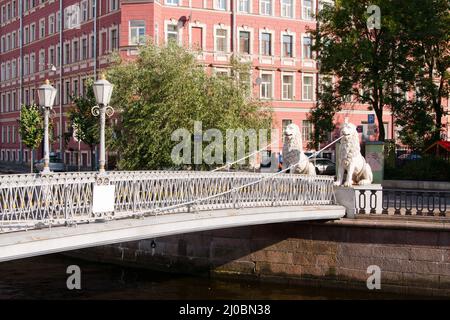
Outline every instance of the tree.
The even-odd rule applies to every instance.
[[[136,59],[132,61],[124,61],[117,57],[115,63],[108,71],[108,79],[115,85],[112,104],[118,109],[119,125],[115,131],[114,149],[120,154],[119,167],[132,170],[141,169],[154,169],[174,167],[171,157],[171,151],[177,142],[171,140],[172,132],[181,128],[193,129],[195,121],[202,121],[202,129],[217,128],[223,133],[229,128],[255,129],[270,128],[271,120],[270,111],[261,102],[247,98],[248,87],[242,85],[248,75],[250,66],[232,62],[236,65],[229,76],[216,76],[208,74],[192,53],[172,43],[160,48],[150,43],[141,49]]]
[[[75,137],[89,146],[91,154],[91,159],[95,159],[93,154],[95,146],[99,143],[99,122],[98,118],[94,117],[91,112],[92,107],[97,104],[93,90],[93,80],[88,80],[86,84],[86,95],[74,97],[72,99],[74,104],[73,108],[69,112],[69,118],[74,128],[76,128]],[[95,161],[91,161],[91,166],[94,171]]]
[[[334,128],[333,118],[334,114],[340,111],[350,94],[354,97],[352,104],[369,104],[368,110],[374,110],[378,124],[378,140],[385,141],[385,132],[383,124],[383,113],[394,89],[398,73],[403,72],[400,62],[404,61],[407,54],[407,44],[400,42],[396,36],[398,27],[396,16],[398,10],[394,1],[384,0],[341,0],[335,2],[335,6],[326,6],[318,15],[317,19],[319,27],[311,33],[314,41],[313,49],[317,52],[321,74],[332,75],[337,79],[336,83],[322,86],[318,93],[318,105],[311,111],[310,118],[315,126],[314,140],[316,144],[323,141],[327,133]],[[372,5],[377,5],[381,10],[381,26],[372,28],[368,23],[370,16],[366,9]]]
[[[43,118],[38,106],[34,105],[23,105],[20,112],[19,125],[19,130],[20,134],[23,144],[29,148],[31,152],[30,161],[30,166],[31,174],[33,171],[33,151],[38,148],[42,141],[44,134],[44,123]]]
[[[444,115],[443,98],[448,97],[450,76],[448,71],[450,67],[450,49],[449,45],[450,23],[450,3],[446,0],[401,0],[398,4],[403,9],[398,12],[398,18],[401,23],[399,33],[402,42],[408,43],[408,58],[404,63],[406,72],[402,73],[400,83],[415,92],[412,99],[406,100],[402,93],[391,102],[396,118],[396,123],[402,127],[400,134],[401,141],[416,149],[421,149],[433,142],[440,139],[442,128],[442,119]]]

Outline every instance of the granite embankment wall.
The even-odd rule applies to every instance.
[[[401,294],[450,296],[450,230],[448,222],[435,222],[391,220],[355,219],[344,219],[332,222],[286,223],[244,227],[178,235],[154,239],[156,246],[152,246],[152,239],[118,244],[74,251],[69,254],[86,259],[177,273],[188,273],[281,282],[295,284],[336,287],[367,290],[366,283],[368,266],[377,264],[381,269],[381,291]]]

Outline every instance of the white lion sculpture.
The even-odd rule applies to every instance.
[[[316,174],[314,165],[310,162],[308,158],[303,152],[302,139],[300,130],[298,126],[294,124],[289,124],[286,128],[284,133],[285,139],[283,146],[283,170],[292,166],[293,166],[290,170],[291,173],[300,174],[314,175]]]
[[[339,164],[337,178],[335,185],[338,186],[342,184],[345,170],[348,173],[343,184],[346,187],[350,187],[353,181],[356,184],[362,185],[371,184],[373,180],[373,174],[370,166],[361,154],[360,149],[359,138],[356,126],[350,123],[346,120],[340,131],[343,137],[340,142],[339,153]]]

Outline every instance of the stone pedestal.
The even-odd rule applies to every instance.
[[[337,204],[344,206],[346,209],[346,218],[355,218],[356,214],[360,213],[363,214],[382,214],[382,188],[381,184],[372,184],[370,185],[354,185],[351,187],[335,186],[335,192]]]
[[[370,166],[372,170],[373,174],[373,184],[381,184],[383,180],[384,176],[384,142],[376,141],[367,141],[365,147],[365,158],[367,162]]]

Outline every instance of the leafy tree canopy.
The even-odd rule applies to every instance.
[[[335,76],[338,82],[331,84],[322,84],[319,90],[317,107],[312,110],[310,118],[315,125],[314,143],[325,141],[328,133],[334,129],[333,117],[335,113],[340,111],[348,96],[352,95],[353,99],[350,104],[368,104],[368,110],[374,110],[378,122],[379,140],[384,140],[386,135],[382,121],[384,111],[388,109],[393,111],[396,116],[398,124],[404,127],[405,142],[413,140],[413,136],[423,137],[426,132],[440,131],[442,112],[442,97],[448,95],[448,61],[449,3],[445,0],[376,0],[338,0],[334,6],[326,6],[317,16],[319,28],[312,32],[320,64],[321,73]],[[367,8],[372,5],[377,5],[380,9],[380,28],[369,28],[367,21],[374,12],[367,13]],[[422,98],[408,103],[404,93],[413,90],[419,92]],[[428,114],[432,112],[436,113],[434,117]]]
[[[119,125],[116,129],[113,145],[120,156],[119,167],[132,170],[174,167],[171,157],[171,150],[178,143],[171,140],[172,133],[179,128],[185,128],[192,133],[195,121],[201,121],[203,131],[212,128],[217,128],[225,135],[226,129],[233,128],[252,129],[271,128],[271,112],[266,106],[255,100],[250,99],[247,93],[250,88],[250,65],[245,65],[233,60],[230,76],[216,76],[208,74],[204,65],[200,64],[192,53],[171,42],[167,46],[159,47],[150,43],[141,49],[136,59],[132,61],[126,61],[116,58],[116,62],[108,71],[108,78],[114,85],[112,104],[118,112],[120,118]]]

